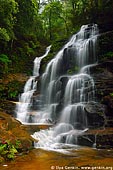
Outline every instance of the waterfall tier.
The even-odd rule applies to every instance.
[[[98,32],[98,28],[96,24],[86,25],[82,26],[80,30],[77,34],[73,35],[69,41],[48,64],[45,71],[42,76],[41,81],[41,86],[40,105],[39,110],[35,110],[35,114],[31,118],[32,122],[39,123],[55,123],[54,127],[48,130],[43,130],[39,132],[35,132],[32,136],[40,141],[34,145],[36,147],[53,148],[61,148],[74,146],[79,145],[78,137],[81,137],[86,130],[87,132],[87,116],[84,108],[87,102],[91,101],[95,101],[95,84],[93,78],[90,74],[90,68],[97,63],[96,47],[97,41]],[[31,86],[35,87],[35,83]]]
[[[37,81],[36,79],[39,75],[40,64],[42,59],[47,56],[50,50],[51,46],[48,46],[46,49],[46,51],[44,55],[40,57],[36,57],[34,61],[34,63],[33,76],[30,77],[26,83],[24,87],[24,91],[21,95],[19,101],[19,102],[16,107],[16,111],[17,119],[23,123],[25,123],[31,121],[32,121],[31,115],[31,111],[33,113],[31,110],[31,107],[33,103],[32,98],[35,91],[36,93],[37,87]]]

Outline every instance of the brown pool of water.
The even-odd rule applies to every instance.
[[[99,150],[88,148],[83,148],[75,150],[74,150],[69,153],[65,153],[67,154],[57,152],[41,150],[42,149],[35,149],[29,152],[31,153],[20,156],[17,156],[15,160],[15,161],[8,162],[0,165],[0,170],[63,170],[77,170],[81,169],[100,170],[113,170],[113,150]]]

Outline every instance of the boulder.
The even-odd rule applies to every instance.
[[[93,147],[93,146],[95,142],[95,136],[91,134],[87,135],[84,134],[83,136],[78,136],[77,143],[78,141],[78,144],[82,146],[86,146]]]
[[[30,135],[25,129],[20,122],[16,120],[11,116],[5,113],[0,111],[0,141],[7,141],[7,140],[14,144],[17,142],[15,141],[19,141],[21,144],[19,149],[22,151],[29,150],[33,145],[33,141],[34,141],[31,137]]]

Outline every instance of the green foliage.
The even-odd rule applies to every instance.
[[[7,93],[7,98],[9,99],[13,99],[13,100],[18,97],[18,95],[20,88],[20,83],[16,80],[13,81],[9,83],[8,82]]]
[[[113,60],[113,52],[111,51],[110,51],[106,53],[101,56],[101,61],[104,61],[108,59]]]
[[[14,80],[12,81],[7,84],[5,84],[5,87],[3,83],[0,84],[0,98],[2,99],[13,100],[17,100],[18,98],[18,94],[21,93],[22,93],[23,88],[23,84],[22,83],[17,81],[18,80]]]
[[[9,91],[9,98],[15,98],[17,96],[18,92],[17,90],[13,91]]]
[[[6,64],[11,62],[11,60],[9,60],[8,56],[4,54],[1,54],[0,56],[0,60],[1,62]]]
[[[99,59],[100,61],[104,61],[108,59],[113,60],[113,42],[112,44],[113,40],[113,31],[111,31],[106,33],[105,33],[101,36],[100,37],[98,42],[99,46],[98,47],[99,55]]]
[[[73,67],[66,72],[69,74],[73,74],[78,72],[79,71],[79,67],[78,66],[74,66],[76,67]]]
[[[5,95],[4,97],[5,92],[4,94],[5,90],[5,86],[4,88],[3,84],[0,84],[0,99],[4,100],[6,97]]]
[[[17,24],[15,26],[15,32],[17,36],[20,35],[22,36],[31,35],[39,36],[39,34],[44,35],[42,34],[41,34],[42,28],[40,18],[38,12],[38,4],[36,0],[22,0],[24,1],[17,0],[19,7],[18,5],[19,11],[16,16],[17,20]]]
[[[63,7],[61,2],[59,1],[52,1],[46,5],[43,12],[42,13],[43,25],[45,32],[45,36],[49,37],[48,38],[48,39],[52,40],[56,38],[59,39],[59,37],[65,35],[66,33],[67,26],[66,28],[66,22],[62,14],[63,12]]]
[[[111,95],[109,96],[113,97],[113,92],[109,94]]]
[[[15,144],[15,148],[18,150],[20,148],[21,144],[20,140],[16,140]]]
[[[0,39],[4,39],[2,40],[8,41],[13,38],[14,38],[13,26],[14,26],[16,18],[15,19],[15,15],[18,11],[18,5],[16,1],[14,0],[0,0],[0,35],[2,35],[2,37]]]
[[[10,39],[10,36],[8,34],[6,29],[4,28],[0,28],[0,40],[7,41],[11,40]]]
[[[21,144],[19,140],[17,140],[15,144],[12,144],[10,140],[5,140],[7,141],[0,141],[0,155],[6,160],[10,160],[14,159],[16,153],[18,153],[18,149]]]
[[[0,65],[1,67],[0,74],[4,74],[8,73],[9,70],[8,65],[10,62],[11,64],[11,61],[8,57],[7,55],[3,54],[0,55],[0,60],[1,64]]]
[[[112,58],[113,56],[113,51],[110,51],[106,53],[106,57]]]

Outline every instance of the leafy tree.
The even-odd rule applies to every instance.
[[[36,0],[15,0],[18,2],[19,6],[19,13],[18,11],[16,18],[17,16],[17,21],[18,21],[15,27],[15,32],[18,37],[20,36],[33,35],[39,35],[40,30],[41,32],[42,26],[41,28],[41,23],[38,12],[39,12],[39,9],[38,4]]]
[[[57,1],[51,1],[48,3],[46,5],[42,13],[43,21],[43,25],[45,32],[45,36],[49,37],[47,38],[51,40],[57,38],[66,34],[67,28],[66,21],[62,14],[63,12],[63,7],[61,2],[56,0]]]
[[[0,71],[0,75],[8,73],[8,64],[12,61],[9,60],[8,56],[4,54],[0,54],[0,64],[1,70]]]
[[[8,71],[8,65],[10,61],[10,60],[7,56],[8,50],[11,46],[11,44],[15,37],[13,27],[14,29],[14,26],[16,22],[15,14],[18,12],[18,5],[16,1],[14,0],[0,0],[0,48],[1,46],[0,51],[0,63],[1,69],[0,74],[3,75],[1,74],[6,74]]]
[[[84,24],[91,23],[96,23],[101,25],[102,23],[104,26],[108,25],[108,24],[113,22],[112,19],[112,17],[109,17],[113,15],[113,9],[112,11],[113,5],[113,1],[111,0],[66,0],[65,3],[68,4],[68,12],[71,14],[69,20],[70,20],[72,24],[72,28],[77,27],[75,28],[79,27]],[[113,24],[111,24],[109,25],[113,25]]]
[[[14,26],[16,20],[15,15],[18,11],[18,6],[17,2],[14,1],[16,0],[0,0],[0,32],[2,36],[1,35],[2,39],[2,40],[6,41],[10,41],[9,40],[14,38],[13,26]]]

